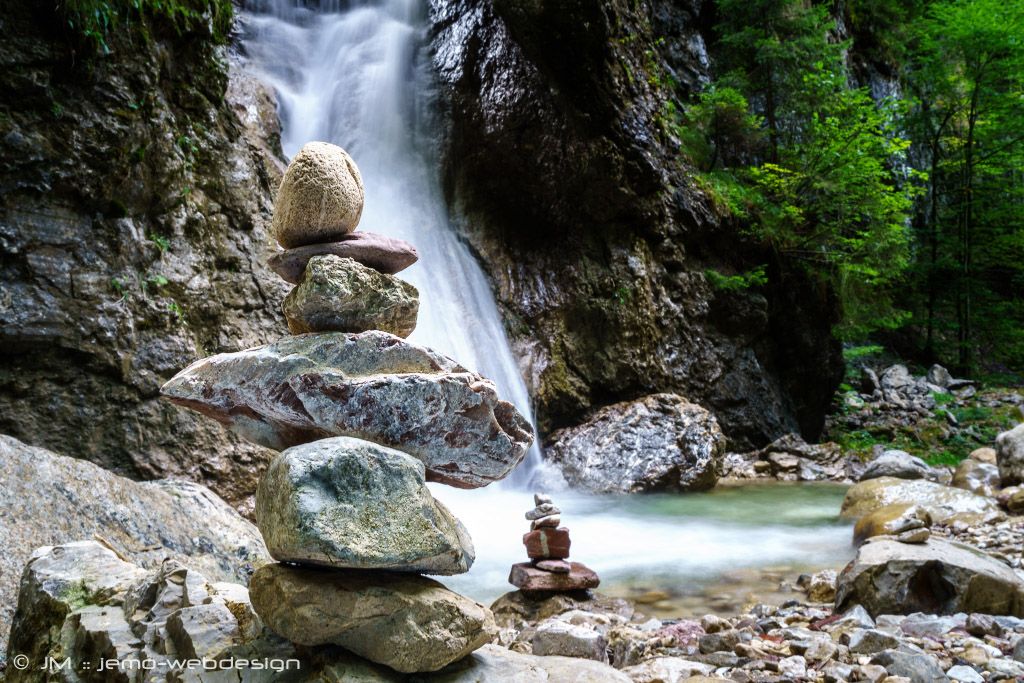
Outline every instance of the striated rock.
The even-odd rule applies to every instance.
[[[597,575],[583,564],[575,562],[570,562],[570,571],[566,573],[558,573],[541,570],[530,563],[521,563],[513,565],[509,577],[509,582],[521,590],[528,593],[539,593],[555,591],[574,591],[585,590],[598,587],[600,581]]]
[[[837,585],[836,610],[842,610],[854,604],[862,605],[871,615],[922,612],[934,614],[953,614],[959,612],[979,612],[996,615],[1024,616],[1024,582],[1010,568],[982,552],[969,546],[932,537],[926,544],[905,544],[886,538],[879,538],[861,545],[856,557],[840,574]]]
[[[725,440],[714,417],[708,411],[673,394],[654,394],[644,398],[603,408],[582,425],[557,432],[552,436],[552,444],[546,450],[546,458],[558,465],[569,484],[597,492],[631,492],[661,490],[703,490],[713,487],[716,481],[717,460],[724,452]]]
[[[271,158],[281,155],[277,140],[257,140],[242,117],[252,103],[235,99],[252,78],[211,35],[214,20],[179,21],[171,31],[158,11],[136,13],[129,25],[104,37],[111,51],[97,60],[71,46],[64,32],[67,4],[16,3],[5,8],[0,91],[5,93],[0,138],[0,359],[0,434],[86,460],[133,479],[183,478],[204,484],[233,505],[245,507],[255,488],[257,475],[273,455],[212,423],[159,401],[159,385],[199,354],[238,350],[278,335],[281,328],[280,303],[288,288],[261,263],[267,242],[274,184]],[[276,118],[275,103],[263,101],[258,115]]]
[[[365,266],[385,274],[395,274],[410,266],[418,260],[418,253],[414,246],[402,240],[364,231],[355,231],[341,237],[339,241],[307,245],[277,252],[270,256],[267,261],[268,267],[290,284],[297,284],[301,281],[308,262],[312,257],[320,255],[332,255],[353,260]]]
[[[883,477],[892,477],[904,479],[922,479],[929,478],[932,472],[930,467],[923,460],[904,451],[895,449],[885,451],[869,463],[860,478],[861,481]]]
[[[568,529],[564,528],[542,528],[526,533],[523,538],[523,542],[526,547],[528,556],[532,559],[564,559],[569,557],[571,542]]]
[[[286,297],[282,306],[291,334],[334,331],[343,332],[361,332],[369,330],[380,330],[405,338],[415,329],[419,307],[418,292],[414,286],[395,277],[378,272],[351,259],[327,254],[310,258],[301,282]]]
[[[488,683],[502,681],[521,683],[632,683],[628,676],[604,663],[580,658],[556,656],[538,656],[515,652],[496,645],[489,644],[482,647],[466,658],[453,664],[431,677],[430,681],[437,683]]]
[[[273,235],[281,246],[290,248],[317,243],[329,242],[355,230],[363,211],[364,191],[362,179],[355,162],[342,148],[323,142],[308,142],[289,163],[277,192],[271,228]]]
[[[96,539],[125,559],[148,568],[158,567],[167,557],[189,564],[216,580],[245,582],[256,566],[271,560],[257,529],[207,488],[190,482],[165,480],[141,483],[128,480],[90,463],[26,445],[13,438],[0,435],[0,547],[5,548],[0,561],[0,652],[6,640],[16,601],[19,577],[34,548],[80,539]]]
[[[882,535],[897,535],[917,530],[930,528],[932,521],[931,516],[927,510],[921,506],[904,503],[897,503],[876,509],[861,517],[857,521],[854,528],[853,540],[855,545],[862,543],[869,538]]]
[[[999,511],[996,501],[959,489],[924,480],[905,480],[888,477],[882,477],[855,484],[847,492],[842,505],[841,516],[848,519],[857,519],[873,511],[886,506],[897,504],[919,505],[927,511],[935,523],[948,524],[955,520],[976,521]]]
[[[169,400],[214,418],[252,441],[278,450],[330,436],[354,436],[407,452],[425,463],[427,479],[463,488],[480,487],[504,477],[520,462],[533,440],[532,427],[511,404],[498,399],[494,384],[448,358],[384,332],[328,333],[287,338],[270,345],[199,360],[171,379],[161,390]]]
[[[425,484],[423,464],[410,455],[369,442],[347,437],[333,437],[286,449],[272,463],[259,483],[256,508],[257,522],[271,554],[279,561],[358,569],[380,569],[449,575],[466,572],[475,560],[471,538],[461,523],[439,502],[434,499]]]
[[[951,486],[963,489],[982,496],[994,496],[1001,486],[999,470],[995,464],[987,464],[971,457],[962,461],[958,466],[953,476]]]
[[[435,671],[468,654],[491,640],[497,630],[490,609],[448,590],[437,582],[427,578],[408,574],[351,570],[335,571],[271,564],[262,566],[253,576],[249,588],[253,606],[268,627],[292,642],[307,646],[335,644],[363,657],[402,672]]]
[[[1024,422],[1011,429],[999,434],[996,439],[997,462],[1001,479],[1004,486],[1020,483],[1024,483]]]

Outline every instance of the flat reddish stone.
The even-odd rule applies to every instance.
[[[549,572],[566,574],[571,571],[571,565],[567,562],[563,560],[552,560],[549,559],[536,561],[535,566],[539,569]]]
[[[524,534],[523,540],[529,559],[564,559],[569,557],[570,545],[569,531],[565,528],[540,528]]]
[[[599,586],[600,580],[596,573],[581,563],[571,562],[569,573],[557,573],[545,571],[536,567],[529,563],[513,564],[509,578],[510,583],[525,592],[568,592],[595,588]]]
[[[338,241],[301,246],[275,253],[267,261],[268,266],[289,283],[296,284],[300,282],[307,263],[314,255],[331,254],[346,258],[351,258],[361,264],[386,274],[393,274],[401,271],[417,261],[418,253],[412,245],[402,240],[363,231],[357,231],[339,237]]]

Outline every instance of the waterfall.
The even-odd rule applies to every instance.
[[[404,239],[417,247],[421,261],[399,275],[416,286],[421,294],[418,324],[410,340],[441,352],[494,381],[502,398],[510,401],[532,421],[529,395],[508,341],[488,280],[467,246],[459,240],[450,225],[440,183],[437,153],[438,123],[431,118],[433,93],[431,64],[425,49],[426,11],[423,0],[384,0],[353,3],[344,7],[324,1],[318,11],[295,6],[295,0],[260,0],[248,3],[242,15],[243,43],[250,68],[276,89],[281,117],[283,151],[290,158],[309,140],[327,141],[345,148],[359,165],[366,189],[366,202],[359,229]],[[510,479],[513,485],[526,486],[541,457],[537,444]]]

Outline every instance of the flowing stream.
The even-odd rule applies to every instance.
[[[419,324],[410,339],[446,354],[495,381],[501,395],[531,417],[529,396],[508,342],[490,287],[478,263],[452,230],[440,185],[430,60],[425,47],[425,0],[383,0],[337,4],[324,0],[316,10],[296,6],[294,0],[250,0],[242,17],[244,49],[251,68],[276,89],[283,126],[282,145],[289,158],[311,139],[332,142],[346,148],[359,165],[366,188],[366,205],[359,229],[406,239],[418,248],[421,260],[400,275],[420,289]],[[555,498],[572,533],[573,558],[588,564],[603,577],[602,590],[621,595],[649,595],[650,610],[702,612],[727,593],[741,601],[746,593],[769,591],[779,579],[775,572],[840,566],[849,557],[849,527],[835,522],[842,493],[840,488],[772,486],[685,496],[600,497],[561,492]],[[519,538],[529,527],[522,514],[533,505],[527,487],[541,460],[536,446],[508,483],[468,492],[431,484],[432,491],[466,524],[475,542],[478,561],[467,575],[445,578],[445,584],[486,602],[511,589],[506,582],[510,565],[526,558]]]

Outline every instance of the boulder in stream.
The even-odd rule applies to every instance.
[[[467,572],[475,557],[472,542],[464,526],[431,494],[424,482],[424,464],[406,453],[350,437],[332,437],[288,449],[277,456],[259,483],[256,508],[257,523],[275,560],[340,568],[377,569],[435,574],[454,574]]]
[[[161,393],[172,401],[214,418],[252,441],[278,450],[331,436],[353,436],[407,452],[425,464],[427,479],[462,488],[481,487],[506,476],[524,457],[533,440],[532,425],[509,403],[499,399],[493,383],[443,355],[384,332],[374,331],[355,334],[339,333],[312,334],[281,339],[276,343],[239,352],[216,355],[195,362],[164,385]]]
[[[857,519],[877,509],[894,504],[918,505],[927,510],[933,521],[940,524],[948,524],[958,520],[974,523],[994,514],[1000,514],[996,500],[922,479],[908,480],[889,477],[881,477],[858,483],[848,489],[842,505],[841,516],[848,519]]]
[[[716,482],[718,461],[724,452],[725,439],[714,416],[703,408],[675,394],[662,393],[605,407],[581,425],[556,432],[545,454],[547,458],[558,466],[569,484],[595,492],[634,492],[664,490],[679,491],[711,489]]]
[[[996,459],[1003,486],[1024,483],[1024,422],[1011,429],[999,434],[996,439]]]

